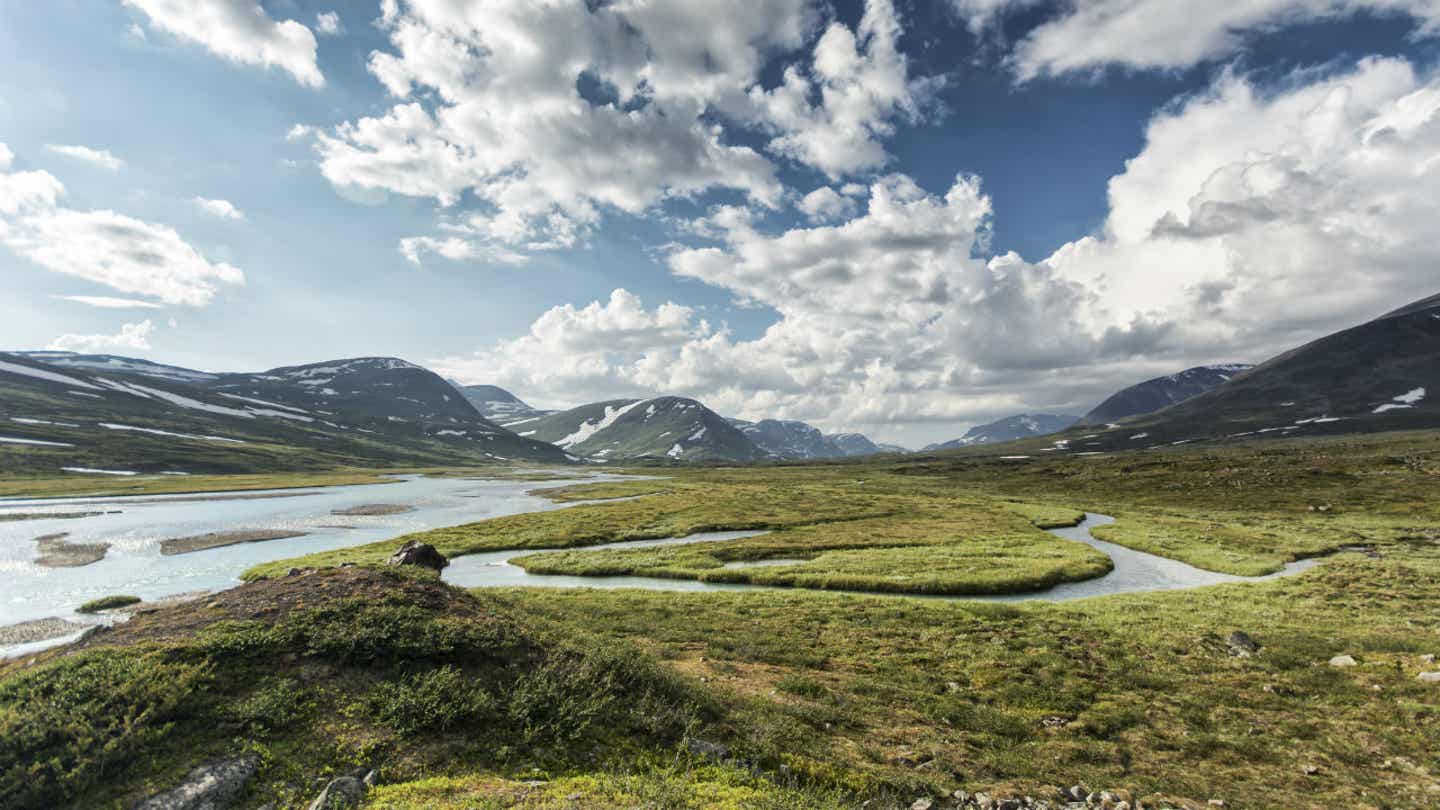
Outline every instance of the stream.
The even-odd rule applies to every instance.
[[[1091,528],[1115,522],[1111,516],[1089,513],[1077,526],[1046,530],[1051,534],[1066,540],[1086,543],[1112,558],[1114,567],[1108,574],[1084,581],[1063,583],[1046,590],[1013,594],[957,596],[852,592],[903,598],[1004,602],[1039,601],[1060,601],[1119,594],[1191,588],[1225,583],[1261,581],[1298,573],[1319,564],[1318,558],[1290,562],[1280,571],[1260,577],[1244,577],[1207,571],[1178,561],[1099,540],[1092,535]],[[726,583],[639,576],[580,576],[531,574],[508,561],[514,558],[556,549],[523,549],[492,552],[455,557],[441,575],[446,582],[468,588],[522,586],[612,588],[636,588],[652,590],[718,592],[724,591],[805,590],[778,586]],[[730,540],[761,535],[763,531],[699,533],[677,538],[618,542],[563,550],[572,551],[637,548]],[[776,560],[728,564],[731,568],[806,564],[803,560]]]

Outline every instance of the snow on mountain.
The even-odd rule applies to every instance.
[[[928,445],[924,450],[929,451],[951,449],[1010,441],[1059,432],[1076,423],[1078,417],[1070,415],[1038,414],[1019,414],[974,427],[960,438],[946,442]]]

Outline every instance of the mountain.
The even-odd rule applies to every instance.
[[[1124,389],[1112,395],[1080,419],[1078,423],[1086,425],[1106,425],[1130,417],[1150,413],[1201,394],[1227,382],[1237,374],[1252,367],[1244,364],[1225,364],[1196,367],[1174,374],[1149,380]]]
[[[1069,415],[1039,414],[1020,414],[970,428],[961,438],[926,446],[924,450],[929,451],[950,449],[1010,441],[1059,432],[1076,423],[1080,417]]]
[[[766,419],[755,422],[732,418],[728,421],[765,452],[774,457],[790,460],[821,459],[869,455],[884,452],[905,452],[903,448],[878,445],[860,433],[825,434],[813,426],[803,421]]]
[[[844,455],[843,451],[818,429],[802,421],[768,419],[752,422],[736,419],[727,420],[748,439],[768,454],[785,459],[810,459],[829,458]]]
[[[555,412],[535,409],[505,389],[491,385],[462,385],[451,382],[467,400],[485,417],[503,426],[548,415]]]
[[[549,442],[572,454],[602,461],[651,459],[752,461],[765,458],[767,454],[725,419],[693,399],[669,396],[641,400],[623,399],[589,404],[514,425],[521,436]]]
[[[1084,449],[1108,449],[1230,438],[1369,432],[1440,427],[1440,295],[1421,300],[1370,322],[1332,334],[1287,352],[1238,375],[1225,384],[1156,413],[1127,421],[1122,428],[1087,437]]]
[[[34,352],[0,356],[0,470],[33,474],[56,474],[66,467],[123,472],[219,473],[312,468],[318,466],[459,465],[519,460],[563,463],[570,460],[557,448],[521,437],[486,419],[450,385],[431,371],[396,358],[353,358],[247,374],[202,372],[116,356]]]

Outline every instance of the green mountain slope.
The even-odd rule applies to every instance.
[[[121,357],[0,354],[0,472],[56,475],[67,468],[115,473],[156,472],[213,473],[283,470],[332,466],[479,464],[518,460],[564,463],[567,457],[552,446],[519,437],[483,417],[443,379],[423,368],[392,358],[363,358],[276,369],[258,374],[208,374]]]

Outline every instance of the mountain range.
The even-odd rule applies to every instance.
[[[47,351],[0,353],[0,471],[50,475],[62,470],[100,474],[250,472],[335,466],[464,465],[492,463],[729,462],[826,459],[905,451],[855,433],[827,434],[800,420],[728,420],[694,399],[673,396],[603,401],[559,411],[538,410],[499,386],[455,384],[420,366],[396,358],[364,357],[276,368],[256,373],[213,373],[118,356]],[[1325,337],[1253,367],[1237,364],[1202,366],[1140,383],[1113,394],[1084,416],[1021,414],[971,428],[963,437],[925,448],[932,451],[1004,444],[1028,451],[1091,453],[1228,439],[1436,427],[1440,422],[1440,384],[1440,296],[1432,296],[1358,326]]]
[[[0,461],[7,472],[55,472],[61,469],[97,470],[118,474],[141,472],[212,473],[313,468],[318,465],[344,466],[470,464],[515,461],[564,463],[570,460],[559,448],[517,435],[484,417],[451,385],[428,369],[394,358],[358,358],[274,369],[258,373],[209,373],[116,356],[33,352],[0,354]]]

